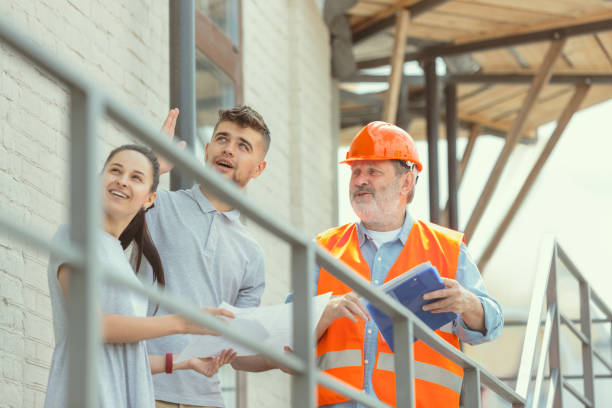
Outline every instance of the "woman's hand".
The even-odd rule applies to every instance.
[[[236,358],[237,354],[233,349],[226,349],[221,352],[221,354],[212,357],[202,358],[195,358],[188,360],[188,367],[193,370],[208,377],[210,377],[216,374],[221,366],[230,363]]]
[[[182,319],[185,326],[183,333],[192,334],[209,335],[213,335],[218,336],[219,334],[211,329],[203,326],[197,323],[193,322],[187,318],[182,316],[177,316]],[[212,308],[205,308],[201,310],[216,316],[222,316],[228,318],[235,318],[234,314],[229,311],[224,309]]]

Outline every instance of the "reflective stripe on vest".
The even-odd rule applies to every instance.
[[[417,361],[414,361],[414,378],[434,383],[450,389],[459,394],[461,393],[462,382],[462,378],[448,370],[437,366]],[[387,353],[379,353],[378,357],[377,368],[379,370],[394,371],[394,355]]]
[[[328,352],[316,358],[317,367],[322,370],[327,370],[342,367],[362,366],[362,353],[361,349],[354,349],[352,350],[344,350],[332,352]]]

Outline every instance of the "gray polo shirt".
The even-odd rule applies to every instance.
[[[196,185],[189,190],[159,192],[153,208],[147,212],[147,222],[150,233],[161,257],[165,272],[166,290],[197,307],[215,307],[224,301],[239,307],[258,306],[264,289],[264,258],[262,249],[250,235],[239,219],[239,211],[218,212]],[[176,403],[220,407],[224,406],[217,377],[208,378],[189,369],[171,374],[158,374],[153,376],[156,399]],[[174,335],[146,341],[150,355],[160,355],[168,352],[179,353],[188,344],[189,335]],[[156,304],[149,304],[148,315],[158,315],[170,313],[161,307],[155,312]],[[152,282],[152,271],[147,264],[144,277],[148,282]]]

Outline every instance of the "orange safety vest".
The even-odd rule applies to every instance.
[[[462,237],[461,233],[417,220],[413,225],[404,247],[388,273],[385,282],[428,260],[435,266],[442,277],[455,279]],[[353,322],[347,318],[334,320],[318,342],[316,355],[319,368],[358,389],[362,388],[364,381],[364,353],[365,323],[361,320]],[[458,407],[463,376],[463,368],[438,353],[418,339],[414,344],[415,394],[417,408]],[[371,278],[369,267],[360,252],[356,225],[352,223],[325,232],[317,237],[317,241],[333,255],[370,282]],[[372,382],[375,394],[383,403],[396,407],[394,355],[379,333],[376,361],[374,366]],[[353,290],[325,270],[321,268],[318,282],[317,295],[332,291],[334,295],[342,295]],[[318,406],[349,401],[348,397],[318,385]],[[435,332],[459,350],[459,339],[451,330],[445,331],[439,329]]]

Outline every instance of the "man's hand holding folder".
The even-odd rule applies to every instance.
[[[464,322],[471,330],[484,332],[484,319],[482,318],[484,311],[481,303],[477,296],[459,284],[456,280],[445,278],[441,278],[444,284],[445,288],[429,292],[423,295],[424,300],[431,300],[440,299],[434,302],[423,305],[423,310],[433,313],[443,313],[450,312],[460,314]]]

